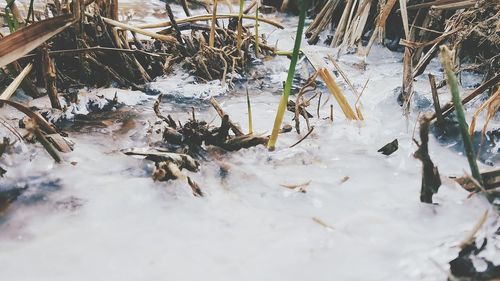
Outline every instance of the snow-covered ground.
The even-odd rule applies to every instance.
[[[138,92],[114,89],[82,90],[82,97],[102,95],[112,98],[116,92],[118,100],[126,104],[123,116],[107,127],[86,127],[81,132],[69,130],[69,136],[75,143],[75,151],[64,155],[64,164],[54,164],[44,150],[30,145],[17,145],[18,155],[4,155],[0,163],[8,172],[0,182],[0,188],[30,186],[26,192],[0,220],[0,270],[3,280],[259,280],[445,280],[449,261],[457,256],[459,244],[490,205],[483,197],[475,196],[467,199],[468,193],[446,177],[469,171],[466,159],[455,151],[441,145],[431,136],[430,153],[443,178],[443,184],[434,198],[437,206],[419,203],[421,164],[412,155],[416,148],[412,140],[418,111],[416,106],[407,120],[403,117],[394,91],[401,83],[401,54],[376,46],[366,60],[366,71],[355,67],[362,59],[353,55],[340,56],[340,64],[358,90],[369,80],[362,98],[364,122],[347,121],[329,93],[320,85],[324,101],[331,97],[320,110],[321,119],[316,118],[316,105],[311,105],[313,133],[299,145],[288,148],[302,137],[294,132],[280,135],[276,151],[270,152],[262,146],[226,154],[216,161],[202,162],[201,172],[189,175],[197,181],[207,196],[195,198],[184,182],[152,182],[153,163],[124,155],[119,149],[149,146],[147,127],[156,119],[151,105],[157,97]],[[205,98],[215,94],[230,117],[246,129],[247,109],[244,86],[248,84],[252,106],[254,132],[268,134],[271,129],[289,59],[277,57],[253,69],[253,78],[230,89],[215,82],[210,85],[192,85],[193,81],[181,74],[159,79],[150,86],[154,91],[174,96],[161,106],[162,111],[182,121],[188,120],[192,105],[196,108],[197,118],[218,123],[219,119]],[[297,18],[286,17],[286,30],[272,32],[268,40],[283,50],[291,49]],[[414,83],[418,101],[430,99],[428,82],[423,76]],[[480,237],[498,230],[499,221],[495,211],[491,210]],[[378,149],[395,138],[399,139],[399,150],[389,157],[377,153]],[[309,181],[307,193],[286,189],[282,184],[299,184]],[[500,260],[494,241],[484,253],[497,264]],[[321,47],[306,47],[322,59],[333,50]],[[311,71],[305,60],[298,71],[305,80]],[[338,77],[346,96],[353,104],[355,97]],[[438,62],[433,62],[428,70],[440,75]],[[334,121],[322,120],[330,115],[330,104],[334,104]],[[440,90],[442,102],[448,101],[449,94],[445,88]],[[221,176],[220,163],[230,168],[227,176]],[[286,112],[285,121],[291,124],[292,113]],[[10,117],[16,114],[6,109],[3,113]],[[85,109],[74,107],[74,113],[82,113]],[[429,103],[423,102],[421,107],[429,111]],[[481,169],[491,168],[480,163]]]

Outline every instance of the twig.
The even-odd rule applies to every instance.
[[[304,140],[313,132],[314,128],[314,125],[308,132],[307,134],[294,144],[289,147],[292,148],[299,144]]]
[[[444,120],[441,109],[439,100],[439,96],[438,96],[436,84],[434,75],[433,75],[429,73],[428,75],[431,88],[432,95],[434,108],[435,108],[435,112],[437,119],[437,124],[442,130],[444,127]]]
[[[484,213],[476,223],[469,233],[468,234],[461,242],[458,246],[462,249],[473,242],[474,238],[478,231],[479,231],[486,221],[488,216],[488,211],[487,209]]]
[[[226,114],[220,105],[214,97],[210,97],[210,102],[217,112],[220,117],[223,118]],[[245,135],[239,126],[235,124],[229,119],[229,124],[231,129],[236,136],[240,136]]]

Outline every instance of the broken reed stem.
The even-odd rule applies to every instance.
[[[292,85],[299,54],[303,32],[305,19],[306,10],[305,6],[305,0],[299,0],[300,13],[298,26],[296,33],[294,47],[289,69],[284,91],[279,104],[275,119],[274,124],[270,138],[268,144],[268,149],[271,151],[275,149],[275,146],[283,119]]]
[[[379,18],[376,24],[375,30],[373,32],[365,51],[365,56],[369,56],[368,55],[375,40],[377,36],[379,36],[380,32],[382,32],[385,26],[388,17],[392,9],[395,4],[396,0],[389,0],[385,5],[382,10],[379,16]]]
[[[251,104],[249,96],[248,88],[247,86],[246,91],[247,104],[248,118],[248,131],[250,135],[253,134],[253,124],[252,111]]]
[[[259,55],[259,14],[260,0],[257,0],[256,10],[255,17],[255,52],[257,58]]]
[[[340,88],[335,81],[332,75],[324,68],[318,70],[319,74],[325,83],[326,83],[327,87],[337,101],[345,115],[347,119],[352,120],[359,120],[359,119],[354,112],[345,97]]]
[[[30,72],[32,69],[32,65],[33,64],[29,63],[14,80],[4,91],[0,96],[0,100],[8,100],[14,93],[24,79]]]
[[[428,75],[431,88],[432,95],[434,108],[435,108],[435,112],[437,120],[437,124],[440,129],[444,129],[444,119],[442,113],[438,95],[437,90],[437,88],[434,75],[433,75],[429,73]]]
[[[209,41],[209,45],[212,49],[214,47],[215,39],[215,34],[217,15],[217,5],[218,1],[216,0],[214,0],[212,16],[211,27]]]
[[[285,12],[288,7],[289,1],[290,0],[283,0],[282,4],[280,8],[281,13],[282,12]]]
[[[33,132],[35,135],[37,139],[43,146],[49,154],[54,160],[55,162],[60,163],[61,159],[57,151],[47,139],[45,136],[38,127],[38,126],[34,120],[33,128]]]
[[[242,23],[244,4],[245,0],[240,0],[239,5],[238,23],[237,32],[237,44],[238,56],[240,56],[242,40],[242,31],[243,33],[242,27]]]
[[[47,44],[43,44],[41,48],[41,60],[43,64],[42,68],[45,75],[45,84],[52,108],[56,108],[57,109],[62,110],[62,108],[58,96],[57,88],[56,83],[57,77],[56,72],[56,68],[53,61],[48,52],[48,48]]]
[[[483,182],[477,164],[473,146],[468,130],[468,126],[466,122],[464,110],[463,109],[459,91],[457,78],[454,72],[453,67],[452,59],[454,52],[449,50],[446,46],[440,46],[441,54],[441,60],[445,73],[448,86],[452,95],[452,99],[454,104],[457,117],[464,144],[464,146],[471,171],[473,177],[483,186]]]
[[[472,229],[462,241],[460,243],[458,248],[463,249],[467,246],[471,244],[475,241],[475,237],[478,231],[479,231],[486,221],[488,217],[488,211],[487,209],[473,227]]]
[[[473,115],[470,125],[469,130],[469,134],[472,135],[474,134],[476,121],[478,116],[483,110],[487,109],[487,115],[486,120],[483,126],[482,132],[482,136],[484,136],[486,132],[487,127],[491,119],[497,111],[500,106],[500,87],[493,95],[477,109]]]
[[[328,55],[329,60],[330,60],[336,69],[342,77],[353,93],[358,99],[359,101],[360,96],[354,88],[353,84],[345,73],[341,68],[340,66],[336,61],[331,55]]]

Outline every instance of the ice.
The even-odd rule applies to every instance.
[[[413,111],[406,121],[393,90],[401,85],[401,55],[375,45],[367,61],[366,72],[357,68],[360,58],[354,55],[341,55],[340,64],[358,90],[369,80],[362,98],[364,122],[347,121],[332,97],[320,111],[320,119],[316,118],[316,104],[310,107],[314,132],[295,148],[288,148],[302,137],[294,132],[280,135],[276,151],[270,152],[262,146],[226,154],[220,161],[230,166],[228,175],[221,178],[218,163],[202,161],[200,173],[189,173],[207,195],[196,199],[184,182],[156,183],[150,178],[153,163],[124,155],[120,149],[149,146],[146,130],[155,119],[152,106],[157,97],[135,91],[115,89],[93,89],[80,92],[81,103],[70,110],[74,113],[87,113],[85,101],[102,95],[111,100],[116,93],[118,101],[136,110],[135,125],[131,131],[120,133],[120,122],[108,128],[90,133],[69,132],[69,137],[76,143],[74,152],[64,155],[64,163],[56,165],[39,145],[22,144],[22,154],[3,156],[0,165],[8,171],[1,183],[24,183],[34,190],[42,190],[43,200],[32,202],[29,196],[13,204],[8,214],[0,219],[0,270],[3,280],[75,280],[291,280],[445,280],[449,261],[457,256],[461,242],[490,205],[481,195],[467,198],[469,194],[451,180],[444,180],[433,205],[419,203],[422,164],[411,155],[417,149],[412,140],[418,113]],[[197,100],[202,106],[196,109],[197,118],[220,121],[206,99],[215,95],[227,113],[247,131],[247,108],[244,84],[232,88],[217,81],[199,83],[181,70],[171,76],[161,78],[149,85],[154,92],[181,98],[161,104],[161,110],[184,122],[189,116],[183,100]],[[289,60],[278,57],[256,68],[265,73],[263,87],[258,81],[248,80],[255,133],[270,134]],[[467,159],[430,137],[430,153],[442,176],[459,175],[468,170]],[[290,48],[297,22],[295,17],[286,17],[286,30],[272,32],[269,40],[285,50]],[[388,157],[376,151],[395,138],[399,139],[400,149]],[[498,228],[498,217],[490,209],[490,217],[481,235],[488,237]],[[284,188],[279,184],[298,184],[311,181],[305,194]],[[415,88],[422,96],[431,97],[426,79],[417,79]],[[498,239],[482,254],[498,263]],[[334,122],[322,119],[329,116],[329,103],[334,103]],[[344,84],[342,89],[351,102],[356,99]],[[11,109],[4,111],[8,118],[19,118]],[[450,98],[445,87],[440,95],[444,102]],[[333,228],[326,228],[312,219],[316,217]],[[330,94],[320,85],[324,102]],[[286,112],[284,122],[291,123],[292,113]],[[439,73],[437,64],[431,64],[430,72]],[[330,50],[319,46],[318,52],[325,55]],[[1,126],[2,134],[10,134]]]

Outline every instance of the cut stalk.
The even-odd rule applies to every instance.
[[[212,18],[210,34],[209,41],[209,46],[213,48],[214,47],[215,39],[215,34],[217,15],[217,0],[214,0],[213,10],[212,14]]]
[[[19,74],[12,82],[4,91],[0,96],[0,100],[8,100],[15,92],[22,82],[31,71],[32,69],[32,65],[30,62]]]
[[[483,182],[477,165],[475,154],[470,136],[468,130],[468,126],[466,122],[465,115],[462,105],[458,87],[458,83],[457,78],[454,72],[452,62],[453,52],[449,50],[446,46],[441,46],[441,61],[445,71],[446,78],[452,97],[458,121],[464,144],[464,146],[469,164],[473,178],[477,180],[483,186]]]
[[[246,90],[247,105],[248,115],[248,130],[250,135],[253,134],[253,124],[252,111],[251,104],[249,96],[248,87]]]
[[[287,105],[289,95],[291,91],[292,84],[296,66],[298,59],[301,43],[303,33],[306,10],[305,7],[305,0],[299,0],[300,13],[298,26],[295,38],[295,42],[292,56],[285,86],[284,91],[279,104],[271,136],[268,143],[268,149],[272,151],[275,149],[275,146],[283,119],[285,110]]]
[[[320,68],[318,72],[320,76],[327,86],[327,87],[338,103],[341,108],[347,119],[352,120],[360,120],[356,115],[342,92],[340,88],[334,80],[332,73],[324,68]]]

